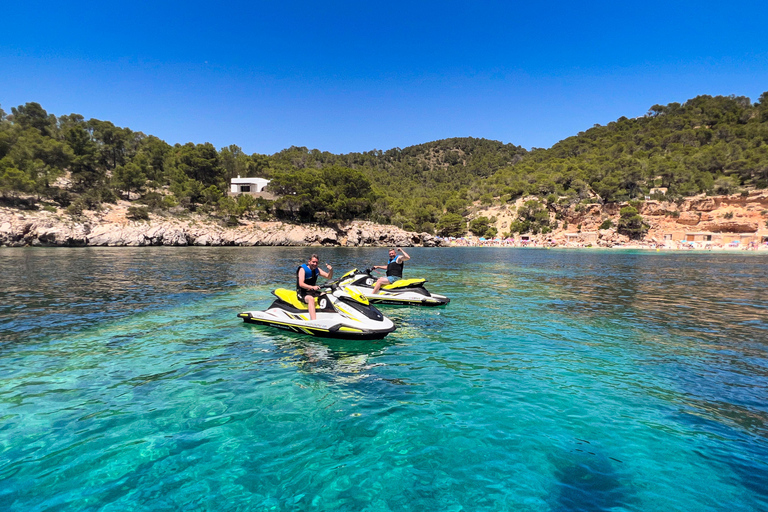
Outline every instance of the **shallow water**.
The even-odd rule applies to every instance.
[[[405,277],[427,276],[429,289],[453,298],[449,307],[437,309],[379,308],[397,323],[398,330],[380,342],[320,340],[240,322],[237,312],[269,306],[274,287],[292,285],[292,272],[311,250],[295,248],[138,248],[0,249],[0,511],[253,510],[386,510],[661,511],[768,510],[768,257],[756,255],[469,248],[412,250]],[[320,249],[321,263],[331,262],[338,271],[385,262],[385,249]]]

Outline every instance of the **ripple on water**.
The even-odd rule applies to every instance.
[[[0,382],[0,506],[4,510],[352,510],[681,510],[768,510],[768,483],[765,392],[768,381],[764,260],[731,255],[413,248],[406,271],[429,277],[428,287],[452,297],[450,306],[438,309],[383,308],[399,326],[397,332],[378,342],[320,340],[244,324],[233,316],[241,310],[267,307],[271,289],[284,283],[307,254],[305,249],[275,248],[110,249],[1,251],[2,276]],[[387,256],[381,249],[322,249],[321,258],[339,268],[364,267]]]

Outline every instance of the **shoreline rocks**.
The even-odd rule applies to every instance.
[[[243,219],[236,227],[225,227],[221,220],[210,216],[185,212],[175,216],[167,213],[151,214],[149,220],[131,220],[128,215],[129,202],[121,201],[100,211],[87,211],[75,218],[59,210],[21,210],[0,206],[0,247],[47,246],[81,247],[86,246],[329,246],[349,247],[380,246],[444,246],[457,244],[432,235],[405,231],[395,226],[374,224],[366,221],[356,221],[330,226],[304,225]],[[521,237],[525,244],[535,243],[566,247],[668,246],[701,239],[711,241],[711,245],[726,244],[733,240],[762,244],[768,236],[768,192],[758,191],[747,195],[719,196],[695,196],[679,203],[650,200],[643,202],[639,210],[649,228],[642,240],[632,240],[616,231],[622,204],[593,204],[572,206],[560,212],[562,221],[557,222],[557,212],[550,212],[551,222],[557,227],[550,233]],[[498,216],[496,224],[499,234],[507,230],[515,211],[502,206],[476,212],[491,217]],[[611,220],[610,229],[600,229],[605,220]]]
[[[335,226],[297,225],[280,222],[265,222],[243,221],[238,227],[223,227],[213,219],[197,215],[182,219],[152,216],[149,221],[132,221],[111,211],[99,212],[87,212],[84,216],[77,218],[45,211],[28,211],[0,208],[0,246],[13,247],[35,246],[66,247],[101,246],[117,247],[162,246],[345,246],[353,247],[370,246],[439,246],[442,242],[437,237],[424,233],[407,232],[395,226],[380,225],[369,222],[357,221]]]

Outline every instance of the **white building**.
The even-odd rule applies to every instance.
[[[245,193],[252,194],[261,193],[265,187],[269,184],[270,180],[254,177],[250,177],[242,178],[239,176],[231,179],[230,193],[234,195]]]

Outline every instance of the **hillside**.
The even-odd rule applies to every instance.
[[[305,148],[292,147],[270,157],[270,177],[278,177],[282,174],[294,172],[298,169],[308,171],[330,167],[344,167],[360,170],[371,183],[376,195],[376,201],[371,213],[372,219],[379,222],[390,222],[409,230],[433,232],[445,212],[464,212],[470,203],[468,190],[476,182],[487,178],[500,169],[519,163],[527,152],[521,147],[490,140],[471,138],[446,139],[400,149],[396,148],[385,151],[374,150],[369,152],[338,155]],[[302,173],[295,177],[301,178]]]
[[[645,117],[633,119],[622,118],[605,126],[597,126],[557,143],[550,149],[533,151],[519,164],[502,169],[488,180],[475,182],[478,193],[488,193],[507,200],[530,194],[545,197],[553,194],[573,200],[595,198],[602,202],[614,202],[643,197],[656,188],[663,188],[671,197],[685,197],[701,193],[731,193],[740,189],[768,189],[768,93],[763,93],[758,103],[752,104],[748,98],[699,96],[682,104],[653,105]]]
[[[75,114],[56,117],[35,102],[12,108],[10,116],[0,109],[0,202],[9,207],[61,211],[73,218],[123,200],[131,201],[135,217],[144,219],[152,212],[203,214],[230,225],[249,220],[330,224],[358,219],[394,224],[407,230],[458,236],[470,230],[476,234],[507,233],[546,233],[562,229],[567,215],[589,205],[624,208],[618,228],[635,239],[648,234],[642,206],[648,199],[678,202],[697,195],[747,194],[768,188],[768,92],[755,103],[745,97],[699,96],[681,104],[653,105],[646,116],[633,119],[621,118],[604,126],[596,126],[545,149],[528,150],[512,144],[478,138],[450,138],[409,147],[339,155],[295,146],[272,155],[246,154],[235,145],[217,149],[210,144],[170,144],[150,135]],[[229,179],[238,175],[267,177],[277,200],[227,195]],[[490,220],[492,208],[511,214],[506,227]]]

